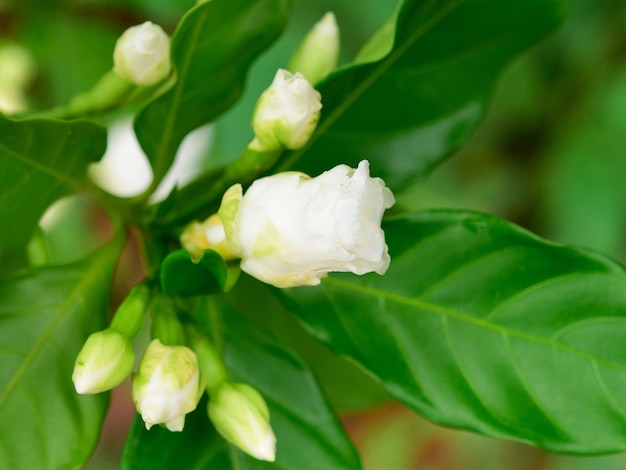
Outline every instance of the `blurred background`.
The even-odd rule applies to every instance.
[[[492,213],[519,224],[545,238],[561,242],[584,245],[626,262],[626,65],[626,0],[574,0],[569,18],[558,31],[518,59],[507,69],[494,93],[489,114],[471,140],[434,171],[432,175],[398,196],[399,202],[408,208],[459,207]],[[328,350],[309,339],[295,323],[287,330],[272,325],[284,324],[287,314],[278,307],[274,316],[255,320],[295,346],[313,364],[332,402],[342,411],[343,422],[361,453],[365,470],[609,470],[626,469],[626,454],[594,457],[559,456],[516,443],[495,440],[435,426],[390,400],[382,389],[350,363],[338,361]],[[189,0],[0,0],[0,108],[7,113],[48,109],[91,87],[111,66],[114,41],[126,27],[148,20],[161,24],[171,34],[183,13],[195,3]],[[387,0],[294,0],[293,20],[279,42],[254,65],[249,83],[242,101],[213,126],[199,130],[180,153],[176,174],[168,180],[168,186],[190,177],[195,167],[210,167],[234,159],[252,134],[248,124],[257,95],[269,84],[277,66],[283,65],[306,31],[329,9],[335,12],[342,34],[342,63],[348,61],[393,12],[395,5]],[[76,260],[97,245],[104,226],[100,215],[83,197],[64,200],[41,222],[56,263]],[[126,195],[141,191],[151,177],[123,117],[113,115],[106,169],[95,171],[95,177],[113,191]],[[117,469],[126,430],[135,412],[126,385],[115,390],[101,443],[87,469]],[[143,275],[134,247],[130,245],[120,269],[115,291],[119,297]],[[22,71],[16,77],[14,65],[18,60]]]

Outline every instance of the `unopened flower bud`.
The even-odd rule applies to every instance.
[[[156,84],[168,76],[171,70],[170,55],[170,41],[169,37],[160,26],[147,21],[142,24],[128,28],[117,41],[114,52],[114,66],[113,71],[121,77],[130,82],[142,86],[148,86]]]
[[[320,118],[321,102],[321,95],[316,91],[302,74],[298,73],[294,74],[279,68],[270,87],[263,92],[256,105],[252,122],[255,138],[249,146],[253,150],[262,152],[275,150],[283,148],[293,150],[303,147],[310,138]]]
[[[211,249],[219,253],[224,260],[231,260],[236,258],[227,241],[224,227],[218,214],[213,214],[203,222],[193,222],[186,227],[180,238],[182,247],[189,252],[194,260],[199,260],[202,256],[205,250]]]
[[[156,424],[164,424],[171,431],[182,431],[184,427],[185,415],[195,409],[197,405],[199,386],[199,375],[197,359],[195,353],[185,346],[165,346],[156,338],[150,343],[140,364],[138,373],[133,377],[132,390],[132,397],[137,409],[145,423],[147,430]]]
[[[344,165],[339,165],[315,178],[296,172],[280,173],[256,180],[243,196],[241,185],[232,186],[224,196],[220,213],[231,249],[242,258],[241,269],[260,280],[278,287],[316,285],[331,271],[352,272],[359,275],[374,271],[384,275],[390,263],[385,237],[380,225],[384,211],[393,205],[395,198],[382,179],[369,177],[369,162],[361,161],[356,170]]]
[[[311,84],[315,85],[321,81],[336,68],[338,62],[339,52],[339,31],[334,14],[328,11],[323,17],[311,30],[307,35],[291,58],[287,68],[293,72],[300,72]]]
[[[91,334],[77,356],[72,377],[76,391],[80,394],[93,394],[109,390],[120,384],[130,373],[134,364],[134,354],[131,343],[128,337],[111,328]]]
[[[211,397],[208,406],[208,414],[217,431],[228,441],[256,459],[273,462],[275,458],[276,448],[276,439],[270,424],[268,407],[262,396],[252,387],[243,383],[224,382]]]

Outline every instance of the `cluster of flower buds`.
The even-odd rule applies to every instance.
[[[141,328],[147,311],[151,309],[153,339],[146,349],[137,371],[132,377],[132,399],[148,430],[155,425],[161,425],[173,432],[183,431],[186,415],[195,410],[204,392],[210,397],[207,413],[221,435],[234,445],[258,459],[274,461],[275,455],[275,437],[270,425],[268,408],[262,396],[249,385],[230,382],[221,359],[206,337],[193,328],[187,336],[168,298],[158,295],[150,300],[151,290],[143,284],[132,289],[127,298],[118,309],[109,328],[92,334],[86,341],[77,357],[72,377],[77,392],[81,394],[94,394],[109,390],[120,384],[132,371],[134,364],[132,341]],[[189,342],[191,347],[181,344]]]

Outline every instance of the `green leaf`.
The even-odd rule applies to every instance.
[[[360,160],[367,159],[372,163],[372,173],[382,177],[392,189],[397,190],[415,181],[452,152],[469,136],[484,114],[488,98],[501,71],[515,56],[554,29],[564,16],[567,0],[439,0],[433,1],[405,0],[400,8],[395,25],[387,23],[357,61],[336,71],[319,87],[323,105],[321,122],[308,147],[288,155],[280,169],[296,169],[315,176],[341,162],[355,167]]]
[[[163,261],[160,271],[160,280],[163,291],[168,295],[185,297],[218,292],[226,287],[228,272],[226,264],[219,254],[211,250],[207,250],[198,262],[194,262],[189,252],[185,250],[176,250],[168,255]]]
[[[622,266],[594,252],[550,243],[496,217],[469,212],[431,211],[396,219],[384,225],[392,261],[386,276],[331,275],[319,288],[299,288],[279,292],[311,332],[338,353],[351,357],[381,379],[391,394],[429,419],[448,426],[472,430],[489,436],[516,439],[554,451],[584,454],[622,451],[626,449],[626,350],[623,343],[626,332],[626,274]]]
[[[0,226],[6,228],[0,232],[0,251],[9,251],[26,245],[38,221],[48,207],[55,201],[64,196],[81,191],[85,188],[86,170],[89,163],[96,161],[102,156],[106,147],[106,130],[92,123],[84,121],[63,122],[39,119],[15,121],[0,117],[0,133],[3,137],[0,143]]]
[[[75,358],[88,335],[104,327],[110,283],[116,259],[121,247],[119,242],[113,242],[88,260],[76,264],[23,271],[0,282],[0,419],[0,426],[3,430],[0,446],[0,468],[13,469],[43,469],[79,468],[85,463],[96,444],[108,402],[108,394],[80,396],[75,392],[71,378]]]
[[[282,30],[286,21],[289,0],[213,0],[195,7],[183,18],[172,40],[172,56],[178,79],[170,90],[145,108],[137,117],[134,127],[137,137],[152,166],[155,178],[153,188],[157,185],[171,165],[180,142],[192,130],[213,120],[237,101],[242,91],[247,70],[254,59],[274,41]]]
[[[300,470],[339,469],[361,469],[358,456],[320,391],[317,383],[307,366],[288,350],[233,311],[219,305],[203,303],[196,311],[196,318],[212,324],[216,343],[222,351],[227,368],[233,380],[250,384],[264,396],[270,410],[271,425],[277,437],[277,449],[276,462],[272,463],[257,461],[220,439],[215,442],[215,432],[209,423],[206,411],[206,404],[203,400],[196,411],[190,415],[182,433],[174,433],[155,427],[147,432],[140,420],[136,420],[126,444],[122,468],[127,470],[149,468],[153,470],[170,469],[175,462],[177,467],[204,469],[222,469],[235,468],[240,470],[265,469]],[[216,308],[222,310],[223,315],[220,320],[215,321]],[[229,466],[224,458],[224,446],[228,449]],[[181,456],[181,463],[172,456]],[[213,464],[214,460],[219,460],[221,465]]]
[[[269,406],[272,426],[277,438],[276,462],[272,464],[257,461],[240,452],[238,461],[243,466],[235,468],[256,469],[271,468],[287,470],[361,469],[359,458],[323,395],[316,380],[308,367],[292,353],[232,310],[226,310],[222,318],[221,341],[225,363],[234,380],[250,384],[263,395]]]
[[[123,452],[121,466],[121,470],[168,469],[179,468],[183,469],[210,470],[214,469],[225,470],[232,468],[230,463],[229,446],[217,433],[211,425],[206,415],[206,400],[203,400],[195,411],[186,417],[184,432],[174,433],[160,426],[154,426],[148,432],[140,416],[136,415],[128,435]]]

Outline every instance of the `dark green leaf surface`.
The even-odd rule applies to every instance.
[[[331,275],[320,287],[282,290],[281,295],[316,337],[329,344],[335,352],[354,358],[383,381],[391,394],[433,421],[498,437],[513,438],[555,451],[578,453],[612,452],[626,450],[626,274],[622,266],[593,252],[549,243],[495,217],[469,212],[437,211],[414,214],[385,224],[392,262],[386,276]]]
[[[172,40],[172,56],[177,75],[177,82],[168,92],[146,107],[138,116],[135,123],[135,129],[139,142],[151,162],[155,176],[155,184],[164,176],[172,162],[180,142],[192,130],[211,121],[231,106],[241,94],[244,84],[246,71],[254,59],[277,38],[285,25],[289,0],[213,0],[197,6],[183,18]]]
[[[230,457],[230,447],[217,433],[211,425],[206,414],[206,400],[203,400],[195,411],[186,417],[184,431],[179,433],[170,431],[160,426],[154,426],[148,432],[140,416],[136,415],[128,435],[123,452],[121,466],[121,470],[146,470],[173,469],[196,470],[228,470],[232,468]]]
[[[160,272],[161,287],[165,293],[169,295],[185,297],[213,293],[225,288],[228,274],[226,265],[220,255],[208,249],[197,263],[193,262],[190,253],[184,250],[178,250],[169,254],[163,261]]]
[[[0,427],[3,431],[0,441],[0,469],[51,469],[81,468],[89,456],[97,441],[108,401],[108,394],[80,396],[75,392],[71,378],[75,358],[88,335],[104,326],[107,310],[109,286],[115,261],[120,248],[119,243],[112,243],[87,261],[76,264],[24,271],[0,282],[0,412]]]
[[[225,311],[222,318],[222,347],[227,368],[235,380],[250,384],[263,395],[269,406],[272,426],[277,438],[276,462],[272,464],[258,461],[240,452],[236,453],[239,466],[234,468],[251,469],[312,470],[327,469],[337,469],[348,470],[361,468],[358,456],[320,390],[319,385],[308,367],[289,351],[233,311]]]
[[[309,147],[289,155],[281,167],[297,169],[315,176],[341,162],[355,167],[360,160],[367,159],[372,163],[372,173],[384,178],[388,185],[396,190],[414,181],[458,147],[470,134],[484,114],[487,100],[499,74],[511,59],[554,29],[564,15],[566,0],[405,0],[394,24],[387,25],[386,34],[379,34],[370,47],[377,52],[366,54],[356,62],[340,69],[319,87],[322,95],[322,119]]]
[[[83,190],[86,176],[86,170],[89,163],[96,161],[103,155],[106,145],[106,133],[104,129],[92,123],[79,121],[61,122],[41,119],[20,121],[11,121],[0,116],[0,209],[0,225],[3,229],[0,233],[0,251],[8,251],[26,244],[30,237],[38,221],[48,207],[59,198]]]

